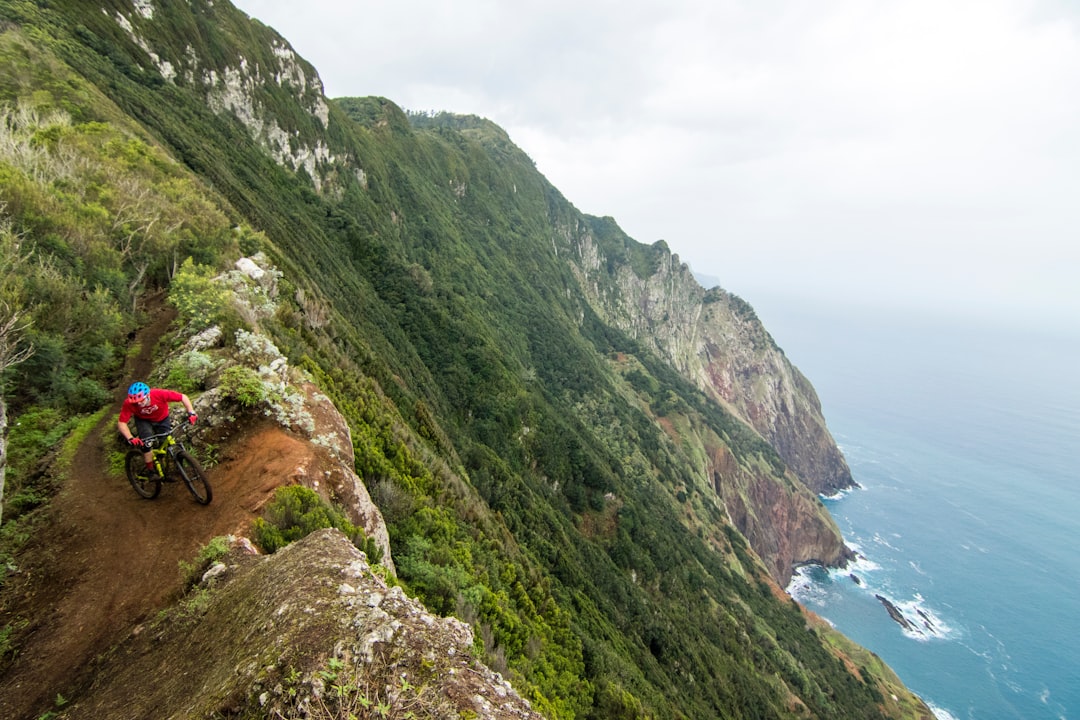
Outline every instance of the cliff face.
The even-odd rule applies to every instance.
[[[59,716],[72,719],[90,718],[150,717],[159,718],[234,717],[315,718],[358,717],[414,717],[540,718],[504,679],[472,657],[472,629],[454,618],[437,618],[375,573],[365,557],[339,531],[323,529],[271,556],[258,556],[246,542],[234,541],[229,553],[211,566],[177,606],[136,631],[97,664],[94,685]]]
[[[735,409],[738,415],[765,437],[804,484],[814,492],[827,495],[854,485],[849,467],[826,426],[818,398],[811,384],[775,344],[749,306],[738,298],[716,288],[705,293],[699,324],[701,340],[685,372],[697,380],[699,386]]]
[[[709,477],[713,491],[721,499],[731,521],[747,539],[750,545],[766,564],[771,576],[783,586],[790,580],[794,566],[801,563],[815,562],[835,566],[853,557],[852,551],[846,547],[834,522],[814,495],[801,486],[778,484],[773,476],[757,467],[742,467],[727,448],[717,447],[709,452]]]
[[[652,247],[651,272],[643,276],[631,265],[602,248],[590,230],[576,233],[573,264],[593,307],[603,318],[660,353],[679,372],[751,426],[774,447],[796,476],[815,493],[830,494],[854,485],[850,470],[827,428],[816,393],[804,376],[792,365],[761,324],[749,304],[719,288],[703,290],[687,267],[660,242]]]
[[[774,448],[802,485],[779,483],[774,475],[740,463],[724,446],[709,452],[704,470],[732,520],[781,583],[788,581],[794,563],[814,561],[835,564],[851,556],[834,522],[814,496],[854,485],[849,469],[826,426],[817,396],[810,384],[778,348],[746,302],[717,288],[707,291],[699,285],[688,268],[660,242],[652,247],[646,262],[620,256],[621,246],[610,241],[611,225],[606,219],[601,226],[565,234],[574,240],[570,263],[592,307],[602,318],[661,355],[678,372],[759,433]],[[609,235],[605,248],[596,237],[604,231]]]

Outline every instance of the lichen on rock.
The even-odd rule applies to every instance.
[[[153,624],[135,633],[99,663],[94,686],[61,714],[63,718],[140,717],[171,718],[232,717],[316,718],[409,717],[541,718],[504,678],[472,657],[472,629],[455,619],[432,616],[421,603],[385,581],[341,532],[329,529],[316,532],[270,556],[251,555],[250,547],[237,542],[210,574]]]

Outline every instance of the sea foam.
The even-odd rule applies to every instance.
[[[958,720],[958,718],[947,710],[946,710],[935,705],[927,701],[927,705],[937,720]]]
[[[914,639],[924,641],[932,639],[947,639],[953,636],[953,630],[944,620],[925,604],[924,598],[916,592],[914,599],[892,603],[909,622],[914,629],[904,628],[904,634]]]

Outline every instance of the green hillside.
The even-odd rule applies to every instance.
[[[780,596],[695,463],[707,444],[726,447],[739,463],[788,484],[791,478],[775,449],[651,353],[595,315],[565,260],[569,232],[591,232],[613,261],[647,276],[665,247],[646,247],[625,236],[612,221],[584,216],[547,181],[500,127],[474,116],[411,116],[384,98],[345,98],[322,105],[313,69],[298,58],[290,80],[243,83],[265,133],[263,140],[197,78],[279,68],[283,39],[223,2],[154,3],[151,17],[124,0],[100,2],[0,0],[0,265],[6,267],[0,297],[30,320],[19,340],[35,352],[3,375],[10,436],[0,558],[13,561],[27,546],[58,481],[36,470],[66,434],[111,403],[130,334],[143,323],[147,300],[164,291],[189,333],[216,322],[230,345],[237,329],[260,329],[333,400],[350,424],[357,465],[388,526],[400,581],[436,613],[458,616],[477,628],[477,651],[546,716],[562,718],[865,718],[915,716],[921,707],[871,655],[857,652]],[[207,277],[259,251],[281,271],[273,313],[256,317],[216,301]],[[218,381],[180,365],[162,370],[169,382],[197,395]],[[0,672],[18,656],[19,624],[11,617],[0,629]]]

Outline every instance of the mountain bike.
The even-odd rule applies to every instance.
[[[138,495],[147,499],[156,498],[160,492],[163,482],[175,482],[178,476],[185,484],[198,503],[206,505],[212,501],[212,490],[204,471],[182,442],[175,437],[175,433],[184,426],[177,425],[172,431],[153,435],[145,440],[146,447],[153,452],[156,474],[147,474],[143,450],[135,449],[129,450],[125,458],[125,467],[127,478]]]

